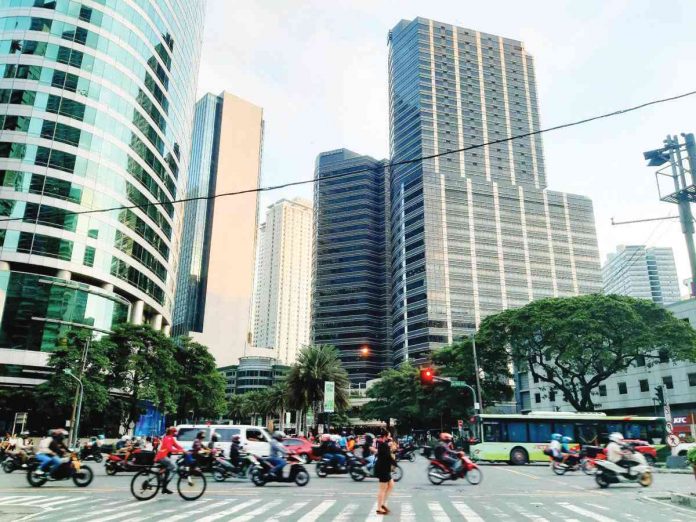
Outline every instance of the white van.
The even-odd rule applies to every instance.
[[[225,456],[229,456],[232,436],[239,435],[241,444],[244,451],[263,457],[267,457],[270,452],[270,444],[271,436],[269,432],[263,427],[248,425],[223,425],[191,424],[183,424],[176,427],[178,428],[177,439],[183,448],[189,450],[199,431],[205,431],[204,443],[207,445],[211,438],[213,432],[217,434],[219,439],[215,446],[225,451]]]

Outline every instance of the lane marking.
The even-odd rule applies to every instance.
[[[166,519],[170,522],[183,519],[191,518],[191,515],[204,513],[213,509],[229,505],[229,502],[215,502],[217,503],[212,503],[199,508],[187,511],[174,516],[169,517]]]
[[[462,502],[453,502],[453,505],[458,512],[469,522],[484,522],[484,519],[474,512],[469,506]]]
[[[441,504],[437,502],[429,502],[428,507],[431,512],[434,522],[448,522],[451,520],[444,510]]]
[[[339,513],[333,520],[333,522],[350,522],[353,520],[352,516],[358,507],[358,504],[348,504]]]
[[[529,474],[530,473],[521,472],[516,470],[505,468],[500,468],[501,470],[512,473],[524,476],[531,478],[535,480],[539,480],[542,478],[537,476]]]
[[[249,500],[240,504],[234,506],[225,510],[215,513],[196,520],[199,522],[212,522],[219,519],[245,509],[261,502],[261,498],[257,500]],[[224,504],[229,505],[226,501]]]
[[[584,509],[577,506],[566,503],[558,503],[556,504],[568,510],[600,522],[617,522],[616,520]]]
[[[335,500],[324,500],[317,506],[298,520],[297,522],[314,522],[323,514],[330,508],[335,504]]]
[[[251,511],[240,517],[234,517],[229,521],[242,522],[246,522],[254,520],[258,516],[269,510],[282,503],[282,500],[275,500],[270,502]]]
[[[140,509],[137,510],[127,511],[119,513],[105,517],[100,518],[91,520],[91,522],[106,522],[115,520],[130,516],[131,515],[135,515],[140,513]]]
[[[401,515],[400,520],[403,522],[416,522],[416,515],[412,504],[407,502],[407,503],[402,504],[401,511]]]
[[[299,502],[293,504],[280,515],[267,520],[267,522],[279,522],[278,516],[288,517],[292,515],[307,505],[309,501]]]

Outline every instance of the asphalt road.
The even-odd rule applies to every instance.
[[[477,487],[460,480],[433,487],[427,480],[425,459],[420,456],[415,463],[402,463],[405,478],[397,484],[389,504],[392,514],[383,517],[375,513],[376,481],[372,478],[358,484],[345,475],[320,479],[315,475],[314,466],[310,465],[311,481],[305,488],[284,484],[271,484],[258,488],[248,482],[232,481],[216,483],[210,478],[206,493],[199,501],[185,502],[176,495],[164,496],[145,502],[135,501],[128,490],[132,474],[105,476],[102,465],[88,463],[97,474],[89,488],[81,489],[66,481],[49,483],[40,488],[29,487],[24,473],[0,474],[0,521],[37,521],[84,522],[178,520],[202,522],[289,521],[311,522],[316,521],[357,521],[400,520],[413,522],[480,521],[594,521],[598,522],[677,521],[696,520],[696,511],[671,505],[666,499],[670,491],[687,492],[696,490],[696,482],[691,475],[656,475],[653,486],[645,489],[635,485],[615,485],[600,491],[593,478],[578,473],[557,477],[545,466],[482,465],[483,481]]]

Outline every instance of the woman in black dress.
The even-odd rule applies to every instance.
[[[377,500],[377,514],[387,514],[391,511],[386,507],[386,501],[394,486],[394,482],[392,478],[392,468],[395,463],[391,445],[391,436],[387,430],[383,428],[377,441],[377,454],[374,472],[379,481],[379,486]]]

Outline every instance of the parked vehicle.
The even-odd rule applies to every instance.
[[[215,447],[224,451],[225,454],[229,455],[232,436],[239,435],[241,440],[242,447],[245,452],[249,452],[261,457],[268,456],[270,451],[270,442],[271,437],[268,431],[262,427],[247,425],[218,425],[196,424],[183,424],[178,426],[177,439],[184,449],[190,450],[193,442],[199,432],[204,431],[206,441],[210,440],[212,432],[216,432],[220,441],[215,443]]]
[[[90,467],[82,464],[79,459],[77,454],[73,452],[70,456],[63,459],[61,463],[56,469],[49,473],[39,473],[40,462],[35,458],[31,458],[28,464],[27,479],[30,485],[34,487],[40,487],[48,481],[72,480],[77,487],[87,487],[92,481],[94,475]]]
[[[305,465],[313,461],[317,461],[321,458],[316,453],[316,446],[312,445],[312,443],[306,439],[302,438],[295,438],[292,437],[283,439],[282,444],[290,450],[292,450]]]
[[[263,486],[270,482],[293,483],[301,487],[305,486],[309,483],[310,477],[308,472],[299,458],[292,454],[287,457],[288,462],[283,469],[280,476],[272,476],[270,473],[274,466],[267,459],[261,459],[258,464],[253,467],[250,472],[251,481],[257,486]]]
[[[672,456],[686,456],[690,448],[696,447],[696,442],[689,443],[685,442],[679,444],[672,449]]]
[[[448,466],[439,460],[435,459],[430,459],[430,463],[427,470],[428,478],[432,484],[439,485],[448,480],[456,480],[460,478],[465,478],[471,485],[478,485],[482,479],[482,473],[479,467],[469,458],[463,452],[459,452],[459,457],[462,463],[460,470],[456,473]]]
[[[636,439],[624,439],[625,443],[630,445],[644,456],[648,464],[652,466],[656,462],[657,458],[657,450],[655,446],[644,440]]]

